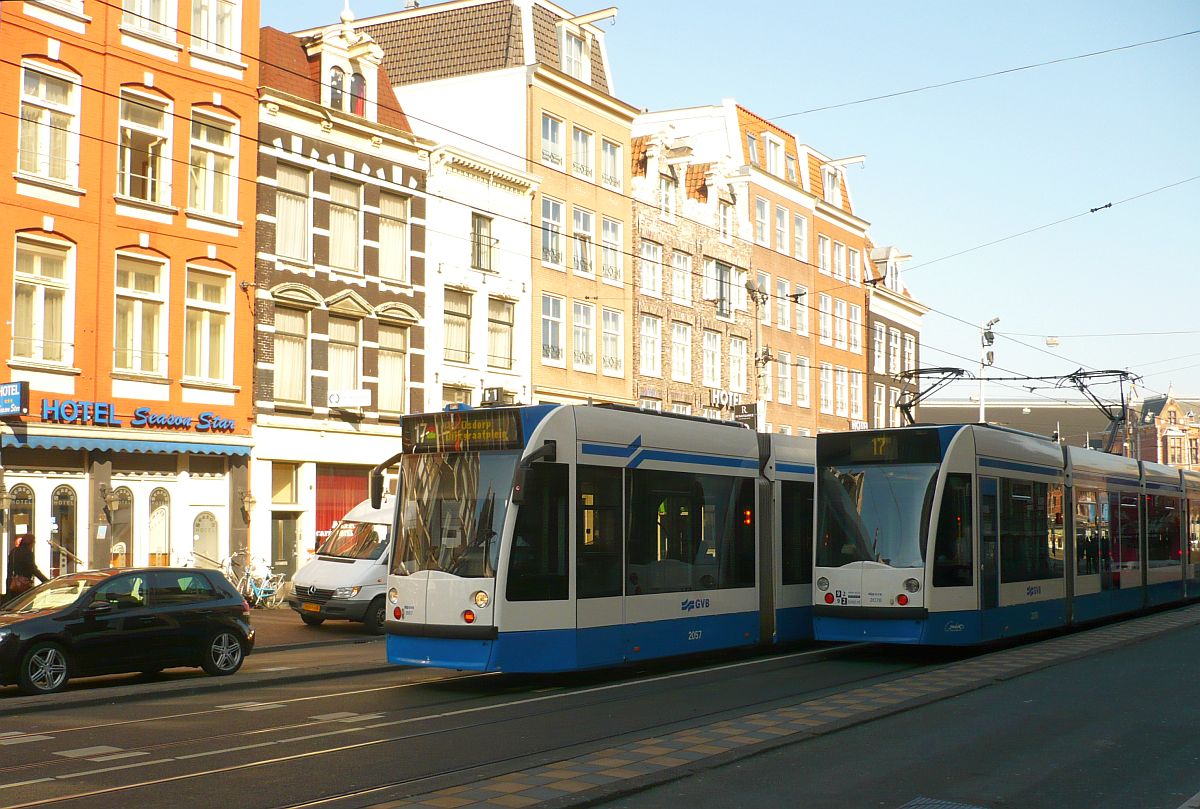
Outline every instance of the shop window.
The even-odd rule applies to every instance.
[[[108,504],[109,516],[109,564],[115,568],[126,567],[132,565],[134,535],[132,515],[133,509],[133,493],[128,487],[119,487],[110,493],[111,500]]]
[[[148,539],[149,545],[149,554],[148,563],[152,566],[166,566],[170,564],[170,496],[165,488],[155,488],[151,494],[150,499],[150,514]]]
[[[24,484],[19,484],[10,489],[11,503],[9,514],[8,529],[10,540],[14,545],[17,537],[34,532],[34,516],[35,496],[32,488]]]
[[[272,464],[272,504],[292,504],[298,502],[298,465],[294,464],[276,462]]]

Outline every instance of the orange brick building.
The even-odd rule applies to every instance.
[[[93,0],[28,0],[0,5],[4,50],[0,66],[0,152],[9,165],[0,173],[0,335],[7,359],[3,380],[27,390],[28,413],[7,416],[0,430],[0,493],[6,548],[15,534],[31,532],[39,536],[39,564],[49,573],[87,566],[164,564],[194,553],[214,561],[246,543],[246,474],[252,411],[252,352],[235,349],[251,344],[253,324],[256,99],[259,8],[256,0],[181,0],[177,3],[120,4]]]

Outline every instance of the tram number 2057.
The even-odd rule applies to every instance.
[[[688,640],[693,641],[700,640],[702,636],[702,630],[689,630],[688,633]]]

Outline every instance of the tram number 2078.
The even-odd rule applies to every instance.
[[[702,636],[702,630],[690,630],[688,633],[688,640],[693,641],[700,640]]]

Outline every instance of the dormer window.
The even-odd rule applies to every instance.
[[[330,71],[330,107],[341,110],[343,108],[344,98],[344,93],[343,89],[345,73],[340,67],[334,66]]]
[[[350,112],[359,116],[363,116],[365,112],[366,81],[363,75],[359,73],[354,73],[351,79],[351,96],[350,100],[351,104]]]
[[[758,165],[759,161],[758,146],[758,142],[756,136],[751,133],[747,133],[746,137],[747,141],[747,145],[750,161],[753,165]]]
[[[581,81],[587,81],[586,73],[588,64],[585,53],[585,43],[583,37],[572,32],[564,29],[562,41],[561,66],[563,71],[569,75]]]
[[[797,167],[796,158],[789,154],[785,156],[786,177],[789,182],[795,183],[798,181],[797,172]]]
[[[842,199],[839,173],[837,169],[832,167],[827,167],[823,170],[824,200],[829,203],[840,207],[842,203]]]

